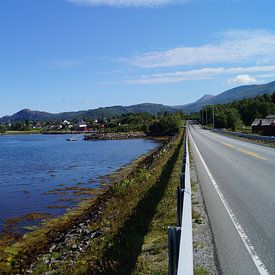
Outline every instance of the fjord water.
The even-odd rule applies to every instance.
[[[3,222],[7,219],[24,215],[31,212],[50,213],[56,216],[64,213],[66,207],[72,206],[72,203],[66,202],[61,203],[60,196],[70,197],[73,194],[45,194],[49,191],[59,188],[74,186],[95,187],[99,185],[99,177],[109,174],[113,172],[122,166],[127,164],[141,155],[157,147],[159,143],[153,140],[145,139],[120,140],[104,141],[82,141],[83,135],[77,136],[78,141],[72,142],[65,141],[72,136],[66,135],[14,135],[12,136],[0,136],[0,233],[3,227]],[[48,208],[50,205],[57,205],[65,208]]]

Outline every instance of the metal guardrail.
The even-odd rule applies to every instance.
[[[187,124],[185,136],[184,153],[182,171],[180,175],[180,185],[177,190],[177,221],[178,225],[175,227],[168,227],[168,238],[169,260],[169,275],[193,275],[193,253],[192,230],[192,210],[191,191],[190,168],[189,150],[188,143],[188,126]]]
[[[227,135],[231,135],[235,136],[242,137],[253,140],[258,140],[265,141],[273,143],[275,143],[275,137],[263,136],[258,135],[248,134],[237,132],[233,132],[224,130],[216,129],[211,129],[215,132],[216,132]]]

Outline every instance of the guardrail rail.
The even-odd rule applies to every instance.
[[[193,252],[192,229],[192,210],[191,191],[190,168],[189,150],[188,143],[188,124],[186,128],[184,146],[184,152],[182,170],[180,174],[180,185],[177,190],[177,227],[168,226],[168,239],[169,261],[169,275],[193,275]]]
[[[217,129],[210,129],[213,130],[215,132],[220,133],[226,135],[231,135],[245,138],[253,140],[257,140],[264,141],[272,143],[275,143],[275,137],[255,135],[251,134],[247,134],[238,132],[234,132],[228,131]]]

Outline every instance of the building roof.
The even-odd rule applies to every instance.
[[[83,128],[87,127],[87,125],[85,121],[82,120],[78,122],[77,125],[78,127]]]
[[[275,117],[274,119],[272,118],[265,118],[261,119],[257,118],[258,119],[255,119],[251,125],[252,126],[275,126]]]

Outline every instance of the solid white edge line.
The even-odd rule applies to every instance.
[[[212,183],[222,202],[227,212],[237,231],[240,236],[241,239],[245,246],[253,261],[260,274],[267,275],[269,274],[265,266],[261,260],[256,253],[256,252],[248,237],[240,224],[237,220],[237,219],[226,200],[225,199],[217,183],[211,173],[204,160],[199,151],[191,134],[191,131],[189,131],[190,140],[191,140],[197,152],[200,159],[203,164],[208,175]]]

